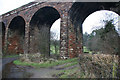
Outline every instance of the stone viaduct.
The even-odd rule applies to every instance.
[[[35,1],[20,7],[16,9],[4,14],[0,16],[1,18],[0,22],[1,24],[0,29],[1,27],[2,37],[2,50],[4,54],[7,53],[38,53],[38,52],[47,54],[48,56],[50,52],[49,40],[50,42],[50,29],[52,25],[57,19],[61,18],[60,33],[60,53],[61,57],[66,56],[64,57],[69,57],[71,58],[77,56],[82,53],[82,24],[85,19],[86,18],[92,13],[96,11],[103,10],[108,10],[113,11],[120,15],[120,9],[119,2],[35,2]]]

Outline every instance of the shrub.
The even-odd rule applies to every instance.
[[[43,55],[39,53],[35,53],[37,54],[20,54],[20,61],[25,62],[34,62],[38,63],[42,62],[47,61],[47,58]]]
[[[116,78],[116,71],[117,73],[116,69],[117,71],[118,60],[118,56],[117,55],[113,55],[101,54],[81,54],[79,57],[80,72],[80,74],[84,74],[85,78]]]

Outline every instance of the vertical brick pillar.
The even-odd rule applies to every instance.
[[[60,54],[61,58],[69,57],[68,56],[68,24],[67,23],[68,19],[68,15],[67,11],[65,12],[64,10],[63,13],[61,15],[61,21],[60,34]]]
[[[76,46],[77,50],[76,50],[78,55],[83,53],[83,39],[82,35],[83,37],[82,30],[82,22],[77,28],[77,33],[78,31],[77,36],[78,34],[77,39],[77,43],[76,41],[77,48]]]
[[[70,20],[68,22],[69,26],[68,31],[69,37],[69,41],[68,45],[69,49],[68,52],[69,50],[69,57],[72,58],[76,57],[77,56],[76,51],[76,36],[73,23],[72,22],[70,19],[71,18],[67,19]]]
[[[79,24],[79,23],[75,23],[73,24],[71,20],[69,18],[68,21],[69,19],[68,23],[69,25],[67,26],[69,26],[68,30],[69,38],[69,44],[68,42],[69,49],[68,47],[69,51],[68,49],[69,53],[69,57],[72,58],[76,57],[80,54],[82,53],[82,24],[79,25]],[[76,25],[74,24],[78,24],[78,25]],[[75,28],[76,28],[76,29],[75,30]]]
[[[29,22],[26,22],[25,29],[25,36],[24,49],[24,53],[29,53]]]

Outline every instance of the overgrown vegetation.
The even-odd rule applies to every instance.
[[[72,69],[63,70],[59,71],[60,72],[54,75],[55,76],[59,78],[117,78],[117,74],[118,62],[118,56],[114,55],[98,54],[81,54],[79,58],[79,64],[80,66],[72,68]]]
[[[87,79],[88,78],[116,78],[117,77],[116,74],[118,66],[118,56],[116,55],[100,54],[92,54],[94,55],[88,54],[82,54],[81,56],[80,54],[79,61],[80,67],[80,71],[82,74],[83,72]]]
[[[58,72],[60,73],[55,73],[54,77],[63,78],[117,78],[118,61],[118,57],[117,55],[103,54],[82,54],[79,56],[79,60],[78,62],[78,58],[74,58],[65,60],[60,60],[48,59],[44,61],[44,60],[40,62],[32,62],[28,60],[27,59],[29,58],[26,58],[26,60],[21,59],[17,60],[16,59],[13,63],[17,65],[27,66],[31,66],[37,68],[47,68],[56,66],[61,65],[65,65],[63,66],[62,66],[60,71]],[[38,57],[38,55],[30,55],[32,58],[32,56],[36,59],[35,57]],[[69,67],[79,64],[79,66],[73,67],[69,69]]]

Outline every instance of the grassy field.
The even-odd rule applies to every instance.
[[[77,58],[73,58],[73,59],[62,60],[54,61],[47,61],[43,63],[36,63],[32,62],[30,63],[26,62],[22,62],[19,60],[15,60],[13,63],[17,65],[30,66],[37,67],[35,68],[39,68],[43,67],[41,68],[45,67],[43,68],[51,67],[64,64],[66,63],[75,62],[77,61],[78,63],[78,59]],[[73,64],[66,65],[66,67],[76,64],[77,63],[71,63]]]

